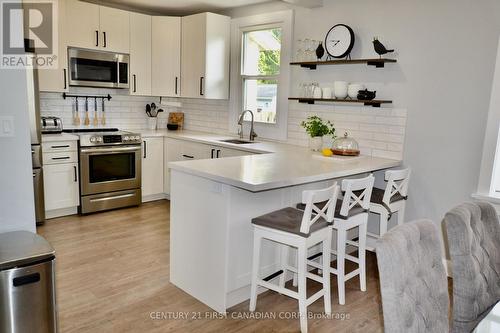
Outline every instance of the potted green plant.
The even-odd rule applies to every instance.
[[[321,149],[323,142],[323,136],[331,135],[333,138],[335,135],[335,129],[333,124],[329,120],[323,121],[320,117],[316,116],[309,116],[306,121],[302,121],[301,126],[305,128],[306,132],[309,134],[310,138],[309,142],[309,146],[313,151],[317,151]]]

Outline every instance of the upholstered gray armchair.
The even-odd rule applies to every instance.
[[[377,243],[376,251],[379,271],[385,332],[390,333],[418,333],[416,332],[443,333],[449,331],[449,321],[448,317],[449,301],[447,279],[442,260],[441,240],[436,225],[431,221],[422,220],[408,223],[395,227],[385,234]]]
[[[471,332],[478,323],[489,311],[492,306],[500,300],[500,226],[498,217],[494,207],[487,203],[465,203],[455,208],[446,214],[444,220],[445,232],[448,240],[449,252],[452,264],[453,286],[453,316],[452,333]]]

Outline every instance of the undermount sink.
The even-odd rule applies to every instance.
[[[246,144],[257,143],[253,141],[249,141],[237,139],[227,139],[223,140],[218,140],[221,142],[236,144]]]

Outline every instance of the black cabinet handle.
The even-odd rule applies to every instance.
[[[134,87],[133,92],[136,92],[137,91],[136,86],[136,76],[137,75],[133,74],[134,83]]]
[[[55,160],[63,160],[70,159],[70,158],[69,156],[66,156],[62,157],[53,157],[50,159]]]
[[[220,156],[220,152],[222,151],[218,150],[217,149],[216,157],[219,158]]]
[[[143,158],[146,159],[147,155],[147,145],[146,141],[143,141],[144,145]]]
[[[103,47],[105,47],[106,49],[107,45],[106,32],[103,32],[103,39],[104,39],[103,43]]]
[[[18,287],[24,285],[39,282],[40,280],[40,274],[38,273],[32,273],[34,274],[24,275],[26,276],[17,277],[13,279],[13,285],[14,287]]]
[[[214,156],[215,149],[211,149],[211,157],[213,160]]]
[[[192,159],[195,157],[193,156],[183,154],[182,156],[186,158]]]
[[[98,30],[94,31],[96,32],[96,47],[100,46],[99,45],[99,31]]]
[[[64,89],[67,89],[67,78],[66,69],[63,69],[64,79]]]
[[[74,170],[74,182],[77,182],[77,167],[75,166],[73,166]]]
[[[69,145],[54,145],[56,146],[51,146],[51,148],[68,148],[71,146]]]
[[[178,93],[178,77],[175,77],[175,95],[179,94]]]
[[[200,77],[200,95],[203,96],[204,94],[203,89],[203,85],[204,77]]]

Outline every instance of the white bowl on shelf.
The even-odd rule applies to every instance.
[[[365,89],[365,86],[362,84],[356,83],[352,83],[354,84],[349,84],[348,89],[348,96],[353,99],[357,99],[358,92]]]

